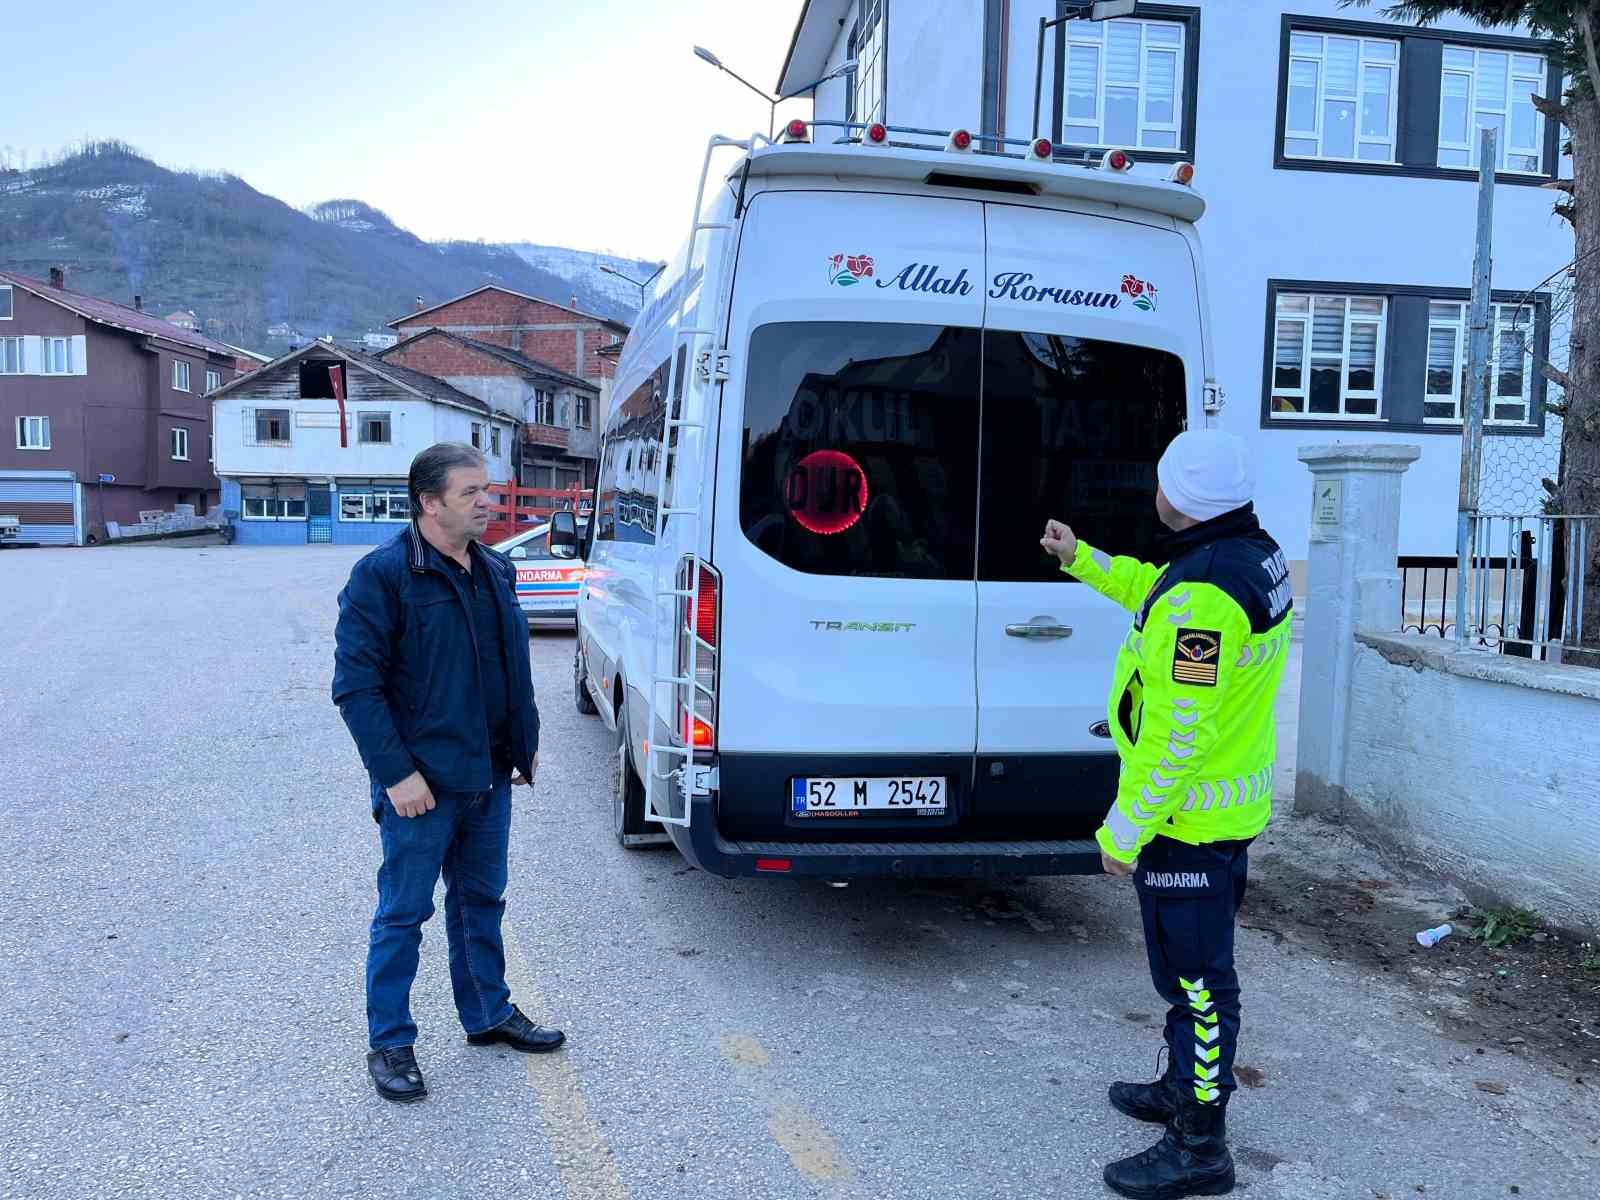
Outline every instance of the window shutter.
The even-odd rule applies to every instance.
[[[70,361],[72,373],[78,375],[87,375],[86,350],[86,335],[76,335],[71,338]]]
[[[256,432],[256,410],[252,408],[244,408],[242,412],[243,424],[243,445],[250,447],[257,445]]]

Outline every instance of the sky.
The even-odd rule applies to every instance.
[[[78,0],[69,4],[29,6],[29,44],[71,47],[6,80],[14,86],[0,140],[12,164],[88,140],[121,139],[166,167],[233,172],[259,191],[298,207],[333,198],[359,198],[422,238],[537,242],[658,260],[669,256],[685,237],[706,141],[713,132],[741,136],[767,127],[769,108],[760,98],[692,54],[698,43],[764,91],[774,88],[802,0],[518,0],[462,0],[448,7],[433,0],[235,0],[231,2]]]

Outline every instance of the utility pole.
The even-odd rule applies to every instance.
[[[1457,572],[1455,611],[1458,644],[1466,644],[1470,565],[1475,524],[1479,506],[1482,457],[1483,421],[1490,393],[1489,363],[1491,343],[1492,222],[1497,140],[1494,128],[1481,129],[1476,242],[1469,322],[1468,365],[1469,395],[1464,400],[1460,485],[1458,503]]]

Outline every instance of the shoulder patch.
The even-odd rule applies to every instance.
[[[1220,631],[1185,627],[1178,630],[1175,638],[1172,667],[1172,679],[1176,682],[1192,686],[1217,686],[1222,639]]]

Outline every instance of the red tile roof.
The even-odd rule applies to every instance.
[[[55,288],[44,282],[13,272],[0,270],[0,280],[11,283],[47,301],[64,307],[100,324],[144,334],[230,358],[234,357],[233,351],[226,346],[197,332],[183,329],[148,313],[130,307],[65,289]]]

